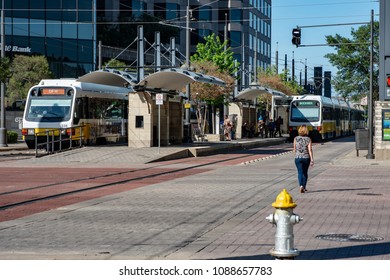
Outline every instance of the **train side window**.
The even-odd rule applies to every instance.
[[[331,115],[330,108],[323,107],[322,111],[323,113],[323,120],[329,120],[331,119]]]

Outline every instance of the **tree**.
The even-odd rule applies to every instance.
[[[196,106],[198,125],[204,135],[206,127],[206,117],[208,114],[208,109],[210,106],[213,111],[216,106],[220,106],[227,103],[231,92],[233,91],[234,81],[232,75],[236,70],[233,59],[233,53],[230,49],[226,47],[227,41],[226,40],[223,44],[218,37],[213,34],[204,38],[206,43],[199,43],[197,46],[197,51],[191,58],[192,65],[196,71],[208,75],[213,76],[225,81],[226,87],[204,83],[196,83],[191,86],[191,98]],[[213,130],[215,126],[213,117]]]
[[[202,134],[205,133],[207,117],[208,113],[208,109],[210,106],[214,112],[214,107],[224,104],[232,91],[234,86],[234,80],[232,76],[225,71],[221,71],[213,62],[207,61],[197,61],[192,64],[197,72],[218,78],[224,81],[226,86],[221,86],[213,84],[205,83],[195,83],[191,85],[191,99],[194,103],[196,107],[198,126],[201,130]]]
[[[287,73],[276,74],[276,68],[274,65],[273,67],[269,67],[265,70],[261,69],[258,75],[258,79],[261,85],[272,88],[272,89],[280,91],[288,95],[294,95],[300,93],[302,90],[296,81],[286,81],[286,76],[289,74]]]
[[[53,74],[51,73],[47,59],[43,56],[28,56],[16,55],[13,60],[10,68],[12,75],[9,81],[7,88],[7,93],[10,100],[12,102],[19,99],[25,99],[30,88],[38,83],[43,79],[53,78]]]
[[[234,62],[233,52],[232,52],[230,47],[227,47],[228,41],[222,42],[219,37],[214,34],[204,37],[205,43],[201,43],[197,44],[197,49],[195,54],[191,57],[191,61],[208,61],[212,62],[219,67],[220,71],[225,71],[230,74],[233,75],[239,66],[235,67]]]
[[[8,57],[2,57],[4,58],[0,58],[0,82],[4,83],[8,83],[7,82],[11,75],[10,65],[10,61]]]
[[[359,100],[363,97],[368,95],[370,86],[370,24],[366,25],[362,25],[356,30],[352,28],[351,33],[352,38],[347,38],[337,34],[334,36],[326,36],[327,43],[335,47],[336,53],[329,53],[324,56],[328,58],[332,65],[336,66],[338,70],[336,76],[333,80],[334,88],[336,89],[343,99]],[[373,99],[377,101],[379,92],[378,78],[379,72],[378,68],[379,54],[379,43],[378,41],[379,23],[374,21],[374,45],[373,60],[375,64],[373,75]]]

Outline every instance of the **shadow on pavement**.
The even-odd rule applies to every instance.
[[[366,257],[373,257],[378,256],[390,254],[390,242],[382,242],[380,243],[348,246],[344,247],[331,248],[315,250],[300,251],[300,255],[295,260],[329,260],[346,259],[350,259]],[[243,256],[228,258],[221,258],[221,260],[271,260],[275,259],[270,255],[266,255],[264,254],[262,255]],[[379,260],[383,258],[378,258]]]

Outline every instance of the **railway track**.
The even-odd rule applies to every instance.
[[[9,220],[39,212],[44,211],[79,202],[112,194],[127,191],[135,188],[206,172],[213,169],[213,165],[222,164],[233,165],[245,161],[248,157],[248,151],[244,153],[233,153],[208,157],[179,159],[156,166],[149,166],[142,168],[125,169],[121,168],[63,168],[59,167],[47,168],[28,167],[18,168],[3,168],[0,173],[6,172],[3,177],[8,183],[0,183],[0,221]],[[270,149],[255,149],[251,152],[257,156],[282,153],[286,150],[278,148]],[[34,156],[18,155],[6,157],[0,157],[5,160],[22,160]]]

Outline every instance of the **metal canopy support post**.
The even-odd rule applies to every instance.
[[[1,117],[0,138],[0,147],[7,147],[7,131],[5,123],[6,118],[5,109],[5,85],[4,81],[1,81],[1,111]],[[5,41],[4,20],[4,0],[2,0],[1,15],[1,58],[2,60],[5,56]]]
[[[234,85],[233,96],[233,100],[235,99],[238,94],[238,69],[237,71],[238,61],[236,60],[234,60],[234,65],[236,70],[234,74]]]
[[[138,26],[138,35],[137,33],[138,38],[137,43],[138,41],[137,52],[137,78],[138,82],[144,79],[144,37],[143,26]]]
[[[170,59],[171,67],[176,67],[176,44],[175,37],[171,37],[170,40]]]
[[[156,46],[155,53],[155,61],[156,71],[160,71],[161,69],[161,48],[160,33],[161,32],[157,31],[155,33],[155,42]]]

